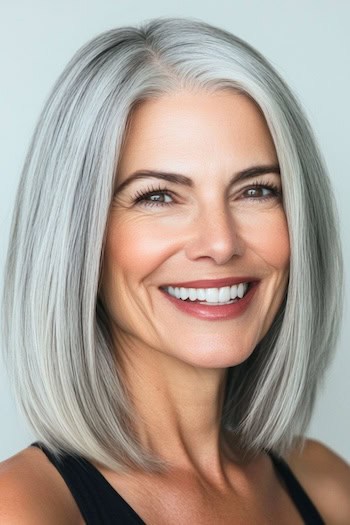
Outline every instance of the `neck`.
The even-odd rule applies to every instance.
[[[226,445],[221,429],[221,417],[227,369],[214,369],[196,368],[173,357],[156,351],[138,347],[128,348],[118,345],[127,351],[120,353],[126,383],[138,417],[136,431],[143,446],[175,468],[205,473],[210,472],[212,478],[216,472],[218,477],[222,476],[229,449]]]

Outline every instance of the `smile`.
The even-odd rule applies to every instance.
[[[199,288],[178,286],[164,286],[159,288],[166,299],[178,310],[183,314],[192,316],[207,321],[218,321],[234,319],[244,314],[247,310],[253,299],[260,284],[260,280],[245,280],[229,286],[213,287],[204,287],[204,282],[197,282],[203,287]],[[189,284],[195,284],[194,282]]]
[[[174,287],[170,286],[162,288],[164,291],[174,298],[186,301],[198,302],[202,304],[220,305],[225,304],[232,304],[243,298],[247,292],[249,287],[249,282],[243,282],[229,286],[225,286],[217,288],[196,288]]]

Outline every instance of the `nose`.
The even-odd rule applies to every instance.
[[[196,260],[204,257],[213,259],[216,264],[225,264],[234,256],[241,256],[244,252],[244,243],[235,224],[235,220],[231,209],[226,209],[222,206],[212,207],[203,209],[194,220],[191,226],[191,230],[188,242],[186,243],[185,252],[189,260]]]

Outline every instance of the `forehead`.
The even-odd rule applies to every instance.
[[[204,155],[207,162],[226,158],[230,162],[234,159],[239,163],[247,160],[247,154],[251,162],[265,160],[276,160],[275,148],[264,117],[260,109],[247,95],[227,90],[213,93],[201,92],[179,92],[144,101],[137,106],[130,115],[128,129],[120,160],[120,171],[121,175],[126,169],[155,168],[154,163],[176,162],[182,164],[178,169],[183,169],[183,163],[195,162]],[[166,169],[170,166],[157,166]],[[146,166],[145,162],[151,164]]]

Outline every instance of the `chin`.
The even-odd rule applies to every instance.
[[[239,346],[234,344],[228,348],[227,345],[212,345],[207,348],[204,346],[195,348],[191,347],[186,353],[184,346],[180,356],[177,352],[174,357],[196,368],[226,368],[238,365],[242,363],[248,359],[255,349],[251,347]]]

